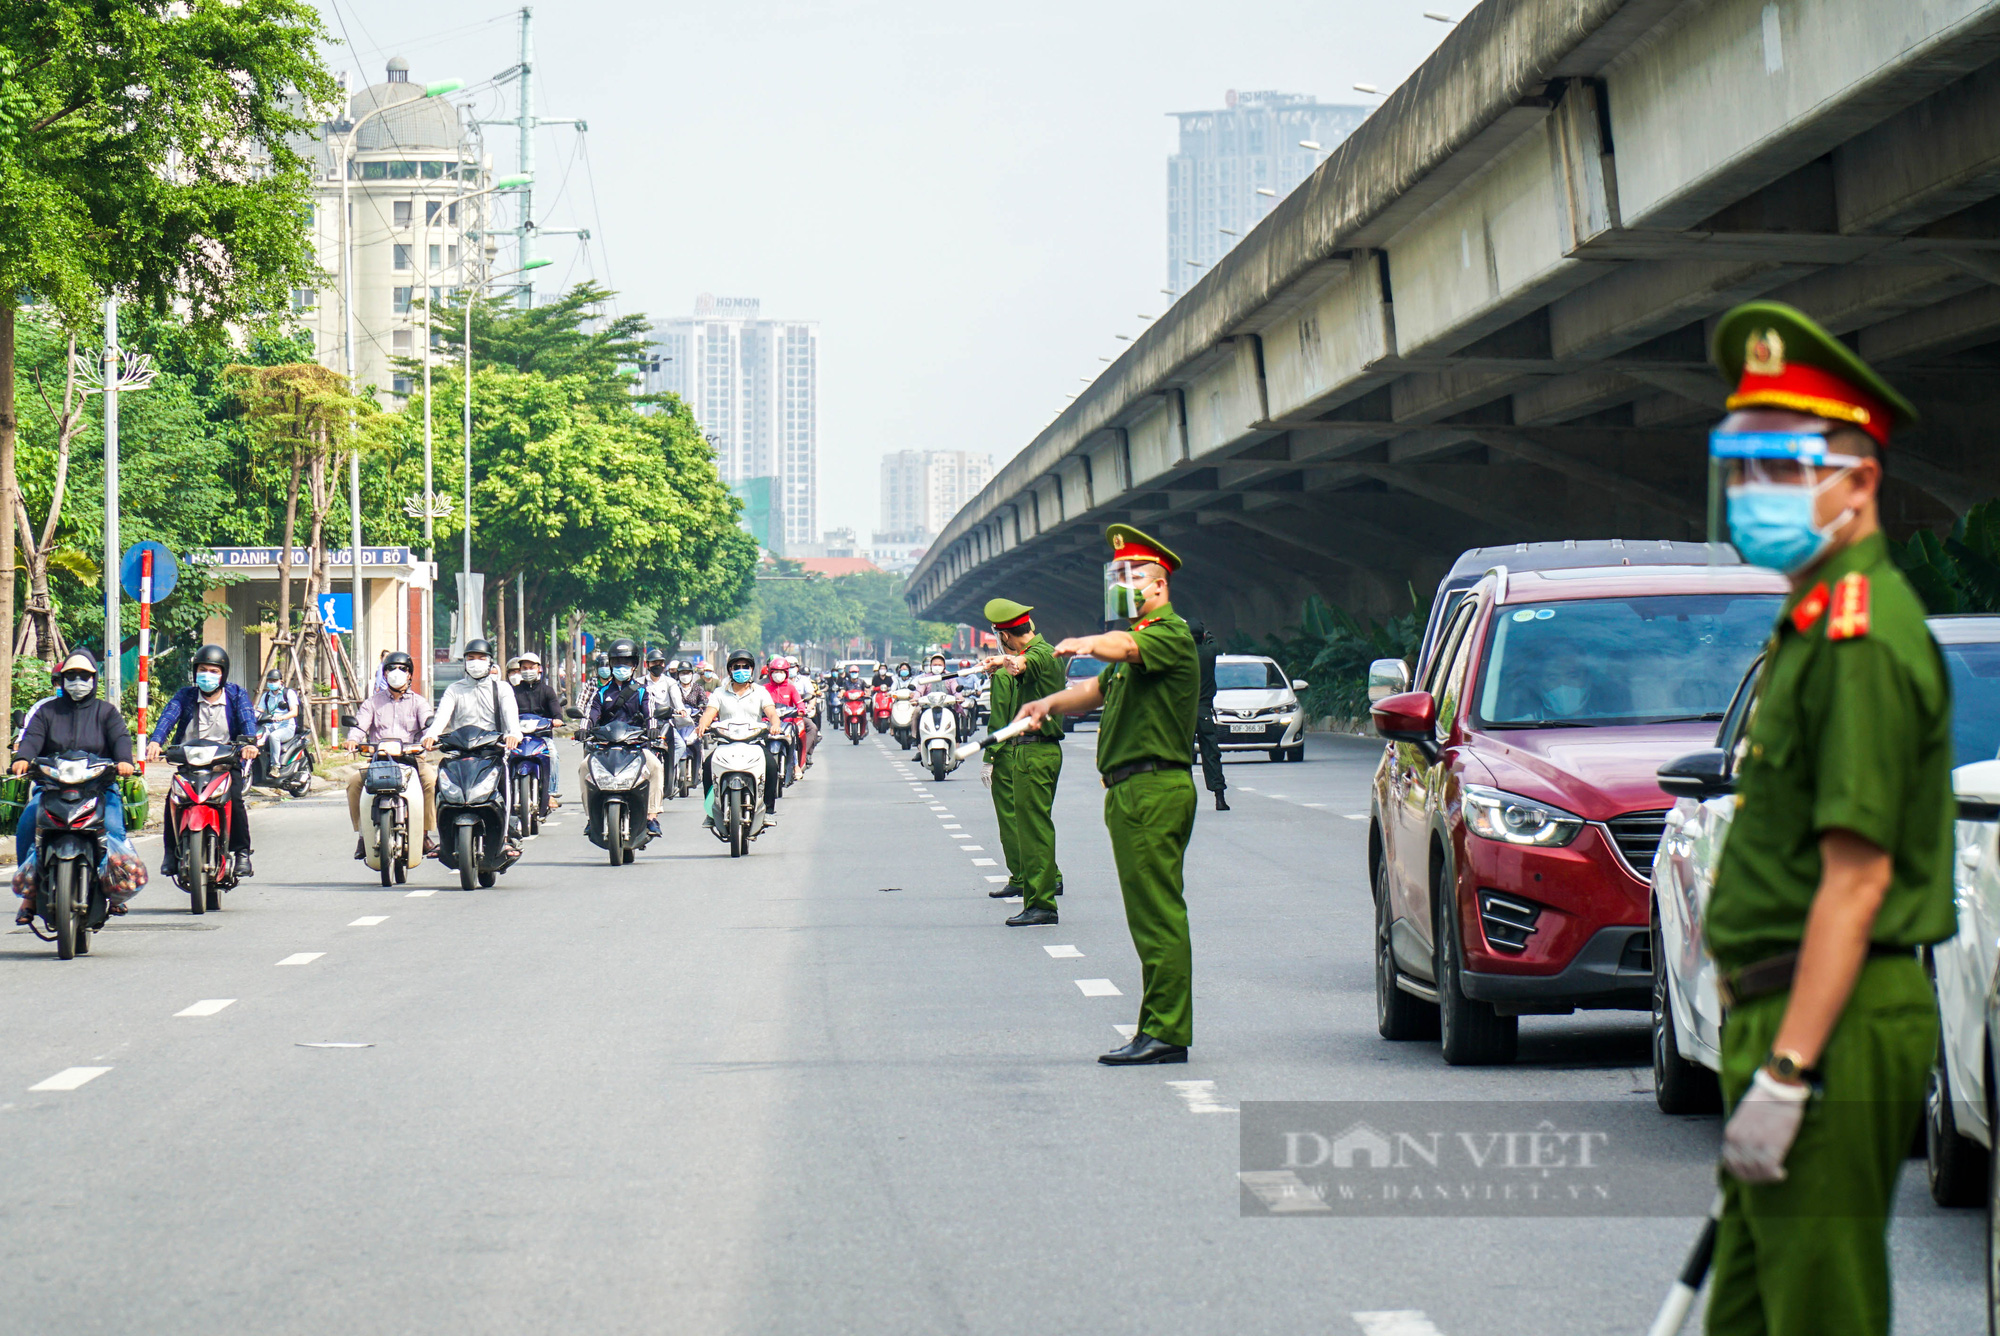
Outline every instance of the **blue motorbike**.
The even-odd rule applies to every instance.
[[[537,834],[541,820],[549,813],[548,802],[556,759],[552,743],[553,720],[534,714],[525,714],[520,717],[522,741],[508,753],[508,770],[511,789],[514,833],[518,838]]]

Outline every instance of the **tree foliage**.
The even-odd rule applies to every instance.
[[[1942,538],[1927,530],[1919,530],[1908,542],[1894,549],[1894,557],[1931,615],[2000,612],[2000,500],[1991,500],[1971,507]]]
[[[631,394],[638,381],[635,366],[646,356],[647,318],[638,312],[607,318],[601,313],[616,294],[587,280],[553,301],[523,310],[509,298],[481,297],[472,302],[471,323],[474,369],[500,368],[551,379],[579,377],[588,385],[592,402],[602,407],[655,400]],[[455,362],[463,359],[465,306],[462,302],[438,307],[436,330],[438,356]],[[421,362],[410,360],[399,364],[408,374],[421,375]]]

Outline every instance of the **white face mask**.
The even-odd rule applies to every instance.
[[[466,675],[476,681],[486,678],[492,667],[490,660],[483,658],[469,658],[464,661],[464,670]]]
[[[400,668],[394,668],[385,671],[384,677],[387,685],[392,689],[399,690],[406,688],[410,680],[409,672]]]
[[[519,685],[522,680],[522,676],[519,672],[508,674],[507,679],[510,685]]]
[[[65,691],[71,699],[78,700],[84,699],[91,695],[95,687],[95,681],[91,679],[64,679],[63,686]]]
[[[539,669],[526,669],[520,675],[521,680],[530,685],[539,684],[543,675]]]

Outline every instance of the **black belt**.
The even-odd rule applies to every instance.
[[[1746,1001],[1787,991],[1792,987],[1800,952],[1790,951],[1740,968],[1718,977],[1718,992],[1725,1008]],[[1915,948],[1877,943],[1870,943],[1866,958],[1915,958]]]
[[[1062,740],[1056,737],[1037,734],[1025,734],[1009,740],[1011,745],[1018,746],[1032,745],[1037,743],[1058,744]]]
[[[1191,763],[1162,762],[1149,760],[1134,763],[1106,772],[1101,776],[1103,785],[1107,790],[1139,774],[1164,770],[1177,770],[1183,772],[1191,772]]]

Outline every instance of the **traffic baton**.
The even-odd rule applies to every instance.
[[[1648,1336],[1678,1336],[1711,1266],[1719,1220],[1724,1208],[1724,1195],[1718,1191],[1709,1215],[1676,1281],[1665,1298],[1648,1332]]]
[[[959,745],[956,751],[957,759],[962,762],[970,759],[981,752],[984,748],[1006,741],[1027,731],[1034,726],[1032,721],[1025,719],[1019,719],[991,733],[984,741],[972,741]]]

